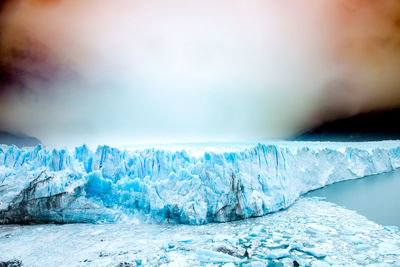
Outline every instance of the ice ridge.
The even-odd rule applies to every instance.
[[[107,146],[99,146],[94,153],[85,144],[72,150],[47,148],[41,145],[22,149],[14,146],[0,145],[0,223],[26,223],[127,222],[138,218],[160,222],[173,222],[189,224],[202,224],[210,222],[223,222],[263,215],[289,207],[302,194],[335,182],[390,171],[400,167],[400,142],[386,142],[327,144],[294,142],[289,145],[281,144],[260,144],[229,151],[209,151],[205,149],[200,154],[185,150],[157,149],[148,149],[132,151],[122,150]]]

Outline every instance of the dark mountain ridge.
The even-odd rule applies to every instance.
[[[362,141],[397,140],[400,140],[400,109],[395,109],[379,112],[367,113],[343,119],[336,120],[331,122],[328,122],[290,138],[290,140],[303,141],[351,141],[355,142]]]
[[[39,139],[23,134],[10,133],[10,132],[0,130],[0,144],[12,145],[16,145],[18,147],[30,146],[34,146],[42,143]]]

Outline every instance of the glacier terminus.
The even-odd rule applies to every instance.
[[[278,142],[212,147],[205,145],[178,147],[171,146],[135,149],[120,149],[107,146],[99,146],[94,152],[84,145],[73,149],[58,149],[41,146],[22,148],[0,145],[0,223],[88,223],[129,222],[137,219],[148,222],[164,222],[188,224],[204,224],[212,222],[225,222],[260,216],[289,207],[304,193],[336,182],[391,171],[400,167],[400,141],[383,141],[379,142],[347,143],[313,142]]]

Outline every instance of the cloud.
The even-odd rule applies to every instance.
[[[397,104],[393,96],[398,88],[399,59],[398,36],[394,30],[398,7],[392,0],[376,9],[377,1],[370,1],[358,12],[346,1],[293,1],[286,3],[271,1],[186,1],[180,0],[120,1],[116,4],[104,0],[36,1],[20,1],[1,15],[0,60],[5,79],[1,82],[0,125],[37,136],[47,144],[63,145],[85,143],[101,143],[118,144],[152,142],[252,140],[286,136],[303,127],[335,117]],[[372,24],[379,21],[380,27],[363,27]],[[369,103],[378,97],[379,103]],[[391,9],[389,19],[386,12]]]

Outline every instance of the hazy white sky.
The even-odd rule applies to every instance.
[[[355,114],[361,111],[398,105],[400,101],[399,86],[400,39],[396,22],[400,15],[398,1],[384,0],[377,8],[378,1],[332,1],[296,0],[288,2],[270,1],[197,1],[121,0],[117,3],[104,0],[92,0],[44,1],[37,0],[19,2],[2,12],[0,49],[3,70],[11,70],[10,79],[2,83],[0,125],[7,130],[24,132],[37,137],[48,145],[62,145],[107,143],[111,145],[154,142],[238,141],[285,137],[303,128],[334,117]]]

